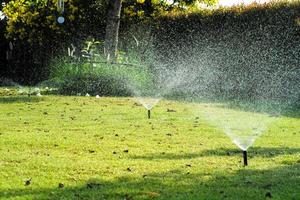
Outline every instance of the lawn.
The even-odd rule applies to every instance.
[[[243,167],[241,152],[224,133],[209,123],[201,114],[202,104],[163,100],[153,109],[152,118],[147,120],[147,111],[132,98],[86,97],[47,96],[37,97],[19,96],[15,93],[5,92],[2,87],[0,101],[0,199],[120,199],[124,200],[145,199],[250,199],[300,199],[300,120],[298,115],[282,116],[274,123],[269,125],[269,129],[261,136],[249,150],[249,166]]]

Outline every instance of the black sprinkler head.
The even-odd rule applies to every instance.
[[[243,151],[243,156],[244,166],[247,166],[248,164],[247,155],[247,151]]]

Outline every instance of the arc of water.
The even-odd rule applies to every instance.
[[[144,97],[143,97],[138,97],[137,100],[148,110],[150,110],[162,99],[160,98]]]
[[[207,118],[211,124],[222,129],[227,136],[241,149],[245,152],[256,140],[258,138],[265,132],[267,127],[274,119],[270,118],[267,114],[261,114],[252,112],[238,111],[227,108],[214,108],[208,107],[206,114],[205,112]]]

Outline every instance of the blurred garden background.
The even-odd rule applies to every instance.
[[[263,4],[253,2],[249,4],[235,4],[229,7],[210,0],[204,1],[182,0],[170,1],[148,0],[132,0],[124,1],[120,5],[120,16],[114,6],[115,1],[95,0],[82,1],[70,0],[65,0],[63,8],[58,6],[59,0],[40,1],[36,0],[17,0],[15,1],[2,1],[1,34],[1,61],[0,76],[2,85],[44,85],[57,88],[60,94],[92,93],[90,94],[121,96],[133,94],[130,88],[124,88],[124,82],[132,82],[139,85],[159,78],[162,68],[167,69],[164,75],[171,69],[178,70],[183,64],[189,71],[196,68],[213,73],[213,80],[209,86],[209,80],[204,81],[200,74],[193,82],[200,87],[192,92],[204,93],[208,96],[221,96],[227,98],[232,94],[237,93],[243,96],[267,93],[269,97],[289,101],[290,95],[299,95],[299,53],[300,41],[299,32],[300,28],[299,1],[273,1]],[[117,12],[117,24],[120,18],[120,26],[109,26],[115,20],[110,11]],[[221,87],[229,80],[233,84],[241,87]],[[61,15],[66,20],[60,24],[57,20]],[[254,84],[266,86],[259,89],[255,86],[250,86]],[[203,89],[204,82],[206,82],[205,91]],[[282,90],[285,86],[289,90]],[[176,91],[177,95],[183,91]],[[253,73],[255,78],[250,78]]]

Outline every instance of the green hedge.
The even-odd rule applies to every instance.
[[[180,13],[167,15],[155,22],[153,32],[155,38],[153,51],[156,52],[156,60],[171,70],[175,67],[189,68],[198,74],[197,78],[193,78],[190,87],[186,86],[183,92],[213,98],[219,98],[232,99],[236,98],[251,99],[279,100],[299,104],[300,98],[300,2],[293,3],[279,3],[264,5],[252,5],[248,7],[238,7],[227,9],[221,9],[213,11],[200,11],[196,13]],[[180,86],[173,90],[180,90]]]
[[[75,95],[83,95],[87,94],[95,96],[95,95],[104,96],[127,96],[131,95],[131,91],[127,87],[127,80],[121,77],[109,75],[90,73],[80,74],[70,77],[60,85],[59,92],[60,94]]]
[[[95,64],[93,67],[89,63],[81,62],[73,62],[68,58],[55,58],[51,65],[50,79],[42,83],[43,86],[49,86],[57,88],[59,94],[70,95],[85,95],[88,93],[89,95],[110,96],[128,96],[132,95],[143,86],[148,84],[152,79],[152,77],[144,66],[137,66],[117,65],[102,63]]]

